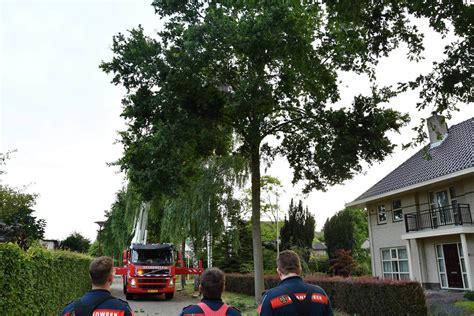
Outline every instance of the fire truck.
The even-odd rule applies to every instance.
[[[127,300],[132,300],[135,295],[156,294],[164,294],[166,300],[172,299],[174,295],[176,287],[176,275],[198,274],[202,274],[202,261],[199,261],[199,266],[196,268],[187,268],[180,252],[176,252],[177,260],[175,260],[175,253],[172,244],[132,244],[129,249],[124,250],[123,258],[124,268],[116,268],[116,274],[123,276],[123,291]]]
[[[117,275],[122,275],[123,283],[123,291],[127,300],[132,300],[135,295],[158,294],[165,294],[165,299],[169,300],[173,298],[176,288],[176,275],[198,274],[202,274],[203,271],[201,259],[198,263],[198,267],[194,268],[187,268],[182,255],[179,251],[175,251],[173,245],[168,243],[161,243],[157,244],[147,243],[147,231],[146,229],[149,205],[143,203],[136,219],[134,234],[131,246],[123,251],[123,267],[117,267],[115,270]]]

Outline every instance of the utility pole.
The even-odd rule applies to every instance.
[[[207,243],[207,248],[208,264],[208,268],[211,268],[213,263],[212,262],[212,255],[213,257],[212,250],[212,239],[211,220],[211,200],[209,197],[208,210],[209,214],[208,219],[208,224]]]
[[[276,216],[276,227],[277,231],[276,238],[277,258],[279,257],[279,200],[278,195],[277,195]]]
[[[103,255],[101,239],[102,239],[101,236],[102,229],[105,225],[105,221],[96,221],[95,224],[99,225],[98,238],[98,256],[102,256]]]

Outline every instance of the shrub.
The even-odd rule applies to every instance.
[[[351,250],[341,249],[337,249],[335,252],[335,258],[330,260],[331,265],[329,270],[333,275],[337,275],[346,277],[355,274],[359,269],[358,265],[351,255]]]
[[[66,251],[49,251],[39,247],[32,247],[27,251],[21,250],[15,243],[0,244],[0,294],[0,315],[51,315],[58,314],[67,302],[77,298],[90,288],[90,283],[88,267],[92,259],[87,256]]]
[[[427,311],[424,294],[420,284],[412,281],[398,281],[380,280],[372,277],[352,278],[313,276],[306,276],[304,281],[321,286],[326,292],[330,298],[333,308],[340,310],[349,314],[368,315],[426,315]],[[226,291],[235,292],[250,295],[254,295],[254,279],[252,274],[226,274]],[[279,281],[278,275],[269,275],[265,277],[265,289],[275,287]]]
[[[320,257],[312,257],[309,262],[308,264],[310,272],[327,273],[329,272],[330,263],[329,262],[329,258],[326,256],[322,256]]]
[[[474,292],[468,291],[470,292],[466,292],[464,296],[465,299],[472,301],[474,301]]]

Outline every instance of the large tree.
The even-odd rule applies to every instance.
[[[15,242],[22,248],[26,250],[29,248],[33,241],[41,240],[44,236],[46,224],[46,221],[43,219],[37,219],[33,214],[34,210],[29,208],[23,207],[11,214],[5,218],[5,224],[10,226],[10,233],[9,235],[12,239]]]
[[[27,193],[22,189],[16,188],[4,183],[2,177],[0,177],[0,240],[5,241],[14,241],[20,245],[23,249],[27,249],[33,241],[41,239],[44,237],[46,222],[44,219],[37,219],[33,214],[34,210],[32,208],[36,202],[37,194]],[[6,171],[4,167],[13,150],[6,153],[0,153],[0,176],[4,175]]]
[[[389,87],[377,88],[374,68],[379,58],[387,55],[403,42],[408,45],[408,59],[418,59],[423,48],[421,37],[409,16],[410,12],[422,16],[439,16],[443,21],[466,16],[468,10],[458,1],[440,14],[422,1],[398,1],[382,2],[365,0],[347,1],[298,2],[232,1],[153,1],[153,8],[166,25],[156,38],[146,36],[141,27],[131,30],[129,37],[122,34],[113,37],[113,60],[101,64],[103,71],[114,74],[113,83],[122,85],[127,89],[122,116],[128,121],[128,128],[120,134],[126,151],[119,163],[139,189],[145,199],[150,199],[157,189],[173,194],[195,173],[194,162],[197,158],[226,155],[230,150],[248,159],[251,176],[252,198],[253,253],[255,276],[255,290],[257,301],[264,289],[260,221],[260,173],[262,157],[270,161],[277,154],[285,155],[294,172],[294,182],[305,180],[305,192],[342,182],[362,170],[362,164],[381,160],[393,151],[394,146],[386,136],[386,131],[397,131],[409,118],[393,110],[381,106],[397,94]],[[372,94],[355,96],[351,104],[335,106],[339,98],[339,74],[344,71],[370,75]],[[432,26],[440,22],[433,17]],[[400,89],[417,86],[413,83]],[[430,79],[419,79],[418,84]]]

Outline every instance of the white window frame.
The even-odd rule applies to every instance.
[[[397,199],[392,201],[392,218],[393,222],[398,222],[403,221],[403,212],[402,203],[401,199]],[[401,217],[400,219],[396,219],[395,217],[395,213],[396,211],[400,211],[401,215]],[[394,202],[398,202],[398,201],[400,202],[400,206],[397,208],[394,207]]]
[[[408,255],[408,250],[404,247],[397,247],[395,248],[382,248],[380,253],[381,257],[382,269],[382,276],[384,279],[401,280],[410,280],[410,271]],[[406,262],[407,271],[403,272],[400,271],[400,262]],[[404,250],[406,253],[406,259],[400,259],[400,250]],[[384,263],[390,263],[391,271],[385,271],[384,268],[385,267]],[[388,259],[384,259],[384,251],[388,251],[390,258]],[[397,271],[393,271],[395,266]]]
[[[469,285],[465,263],[464,252],[463,254],[462,244],[459,242],[453,242],[451,243],[441,243],[435,245],[435,249],[437,260],[438,272],[439,276],[440,286],[443,289],[452,289],[459,290],[459,288],[449,288],[449,282],[447,276],[447,271],[445,262],[443,246],[446,244],[456,244],[457,246],[459,261],[459,263],[461,270],[463,285],[463,289],[468,289]],[[445,278],[445,285],[443,285],[443,274]],[[439,253],[439,249],[441,249],[441,254]],[[440,270],[445,270],[443,271]]]
[[[383,224],[387,223],[387,214],[386,209],[384,204],[378,204],[376,208],[377,212],[377,220],[378,224]],[[382,215],[381,208],[383,208],[383,215],[385,216],[385,220],[381,221],[380,218],[381,213]]]
[[[456,188],[454,186],[450,186],[448,190],[452,208],[453,212],[454,220],[456,223],[458,219],[457,217],[461,215],[458,214],[458,204],[456,192]]]

